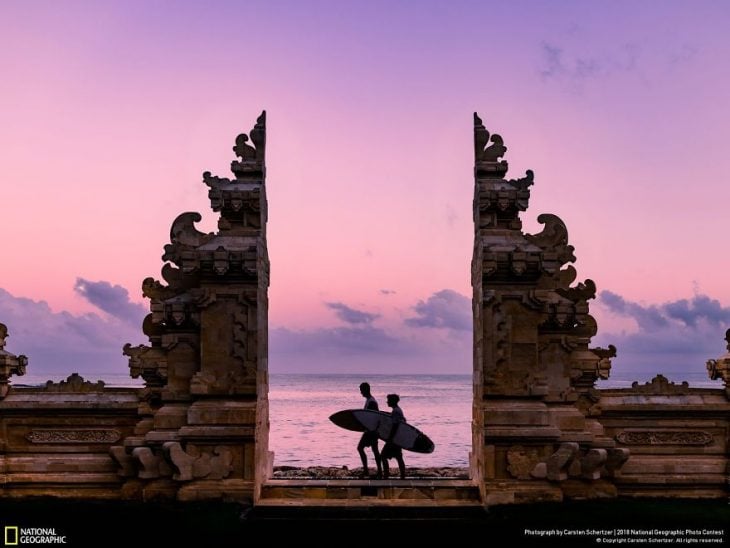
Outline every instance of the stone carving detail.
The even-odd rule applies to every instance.
[[[598,480],[601,476],[601,468],[607,460],[607,453],[606,449],[600,448],[592,448],[587,451],[580,461],[580,474],[583,479],[592,480]]]
[[[531,472],[540,460],[538,452],[536,448],[526,448],[522,446],[513,446],[507,451],[508,470],[511,475],[518,479],[530,479]]]
[[[663,375],[659,374],[652,379],[651,381],[641,385],[637,382],[633,382],[631,389],[635,392],[643,394],[654,395],[687,394],[690,389],[688,382],[685,381],[680,384],[678,384],[671,382],[665,377]]]
[[[616,436],[616,440],[625,445],[708,445],[712,443],[713,437],[710,433],[703,431],[695,431],[679,430],[675,431],[667,430],[626,430],[621,432]]]
[[[265,129],[266,119],[266,113],[264,110],[261,115],[257,118],[254,128],[250,131],[248,137],[245,133],[237,136],[233,149],[234,153],[242,160],[238,161],[234,160],[231,164],[231,169],[238,179],[246,178],[247,174],[253,172],[262,171],[265,157],[265,151],[266,133]],[[248,145],[249,136],[254,146]]]
[[[8,394],[9,388],[9,378],[14,375],[21,376],[25,374],[28,362],[28,358],[23,355],[14,355],[4,350],[6,343],[6,339],[8,336],[8,330],[5,324],[0,323],[0,399],[2,399]]]
[[[727,343],[727,353],[719,358],[708,360],[706,364],[708,374],[711,380],[723,380],[728,398],[730,398],[730,329],[727,329],[725,336],[725,340]]]
[[[91,392],[103,392],[105,385],[104,381],[99,380],[95,383],[89,381],[85,381],[84,378],[77,373],[72,373],[65,381],[55,382],[48,380],[44,388],[46,392],[60,392],[73,393],[80,392],[84,393]]]
[[[562,481],[567,479],[569,466],[578,454],[579,448],[578,443],[562,443],[556,452],[550,456],[546,461],[547,469],[547,479],[551,481]]]
[[[179,215],[174,221],[171,227],[170,234],[171,243],[164,246],[164,253],[162,257],[162,261],[170,261],[180,267],[184,274],[193,271],[200,266],[196,261],[194,250],[198,247],[209,241],[213,236],[212,234],[206,234],[199,231],[195,228],[194,224],[202,220],[201,214],[195,212],[186,212]]]
[[[567,289],[557,288],[556,292],[563,297],[573,302],[577,303],[577,302],[590,300],[595,298],[596,292],[596,285],[592,280],[588,279],[583,283],[579,283],[574,287],[568,287]]]
[[[154,451],[149,447],[137,447],[132,450],[132,457],[137,466],[139,479],[156,479],[162,477],[168,477],[172,475],[172,471],[162,455]]]
[[[602,476],[609,477],[615,477],[619,475],[619,471],[629,457],[630,451],[624,448],[589,448],[583,451],[576,442],[562,443],[557,450],[545,460],[537,463],[531,470],[530,475],[535,478],[558,482],[564,481],[571,477],[577,477],[590,481],[599,480]]]
[[[129,357],[130,377],[135,378],[142,377],[146,382],[148,386],[160,386],[164,384],[167,378],[167,356],[162,348],[155,346],[151,347],[144,345],[132,346],[126,343],[123,349],[123,354]]]
[[[163,450],[167,459],[172,463],[174,471],[173,479],[177,481],[189,481],[195,479],[223,479],[228,477],[233,469],[232,465],[233,457],[231,450],[223,446],[200,448],[190,446],[187,451],[182,448],[179,442],[166,442],[163,446]]]
[[[620,470],[629,458],[630,454],[629,449],[623,448],[609,448],[607,451],[607,458],[605,464],[606,477],[615,477],[620,475]]]
[[[507,172],[508,168],[507,162],[498,160],[506,153],[507,149],[501,136],[497,134],[491,135],[491,146],[490,143],[490,133],[485,127],[481,119],[475,111],[474,116],[474,135],[475,155],[477,170],[485,176],[501,178]]]
[[[114,443],[120,439],[121,434],[118,430],[112,429],[34,429],[24,437],[30,442],[37,444],[72,444],[76,443],[80,444],[97,443]]]
[[[526,190],[534,184],[534,171],[527,169],[525,177],[518,179],[512,179],[507,182],[514,187],[519,190]]]
[[[131,478],[136,476],[136,470],[134,464],[134,460],[130,454],[126,450],[123,446],[112,446],[109,451],[110,455],[117,464],[118,466],[118,475],[127,478]]]
[[[573,253],[574,247],[568,244],[568,233],[566,225],[557,215],[549,214],[542,214],[537,217],[538,222],[545,225],[543,230],[539,233],[535,235],[525,234],[525,239],[529,242],[543,249],[557,254],[557,258],[561,265],[569,262],[573,262],[577,259]]]

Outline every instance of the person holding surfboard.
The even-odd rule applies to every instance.
[[[381,458],[378,448],[378,436],[377,432],[371,431],[365,431],[363,434],[357,447],[363,466],[362,477],[369,477],[369,473],[365,448],[369,446],[372,450],[377,469],[376,479],[382,477]],[[371,394],[371,388],[368,382],[362,382],[359,387],[361,395],[366,398],[364,410],[379,411],[378,403]]]
[[[401,424],[406,422],[403,412],[398,405],[400,397],[396,394],[387,394],[387,405],[393,409],[390,414],[393,424],[390,434],[383,448],[381,455],[383,476],[386,480],[389,476],[389,468],[388,459],[395,458],[398,464],[401,479],[405,479],[405,466],[402,453],[402,448],[394,443],[393,441]]]

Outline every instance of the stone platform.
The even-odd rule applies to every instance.
[[[478,486],[469,480],[435,479],[408,479],[370,480],[366,479],[350,480],[334,479],[328,480],[285,479],[287,480],[268,480],[263,486],[261,496],[256,506],[279,507],[306,506],[311,507],[370,507],[375,506],[398,507],[482,507]]]

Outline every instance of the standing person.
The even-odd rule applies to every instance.
[[[402,410],[398,405],[400,397],[396,394],[389,394],[387,397],[387,405],[392,408],[391,415],[393,423],[393,427],[390,434],[389,439],[385,444],[381,453],[383,470],[383,477],[387,479],[389,476],[389,470],[388,459],[395,458],[398,464],[401,479],[405,479],[405,465],[403,459],[402,450],[399,446],[395,445],[392,441],[401,423],[405,423],[406,420]]]
[[[369,475],[367,460],[367,456],[365,452],[365,447],[370,447],[372,450],[377,469],[377,473],[376,478],[378,479],[382,476],[381,459],[378,447],[378,437],[376,432],[364,432],[357,447],[358,452],[362,461],[363,469],[362,476],[367,478]],[[372,397],[369,383],[363,381],[359,387],[361,395],[366,399],[364,407],[365,410],[379,411],[378,402]]]

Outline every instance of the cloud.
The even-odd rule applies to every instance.
[[[691,62],[696,56],[698,52],[698,48],[691,44],[685,43],[668,52],[668,62],[673,66]]]
[[[26,354],[29,358],[28,377],[64,377],[75,371],[86,377],[124,376],[128,373],[127,360],[122,354],[122,348],[125,342],[137,344],[145,341],[140,324],[134,328],[127,320],[121,320],[115,317],[103,318],[97,314],[74,315],[67,312],[53,312],[46,302],[17,297],[0,288],[0,321],[8,326],[10,335],[6,349],[16,354]],[[16,382],[23,382],[23,377]]]
[[[703,320],[712,325],[720,326],[730,323],[730,307],[725,307],[717,300],[701,294],[697,294],[691,299],[681,299],[658,305],[645,306],[637,303],[627,301],[619,295],[610,291],[601,291],[600,296],[601,300],[612,312],[634,318],[642,329],[653,330],[670,326],[673,319],[687,327],[696,328]]]
[[[329,308],[335,311],[338,318],[349,324],[369,324],[379,317],[379,315],[358,310],[350,307],[340,302],[328,302],[324,304]]]
[[[614,50],[591,54],[576,54],[570,51],[566,47],[543,41],[541,45],[541,63],[538,70],[540,76],[543,81],[553,80],[571,82],[577,84],[597,77],[610,75],[619,72],[627,72],[635,70],[638,66],[640,50],[635,44],[627,43],[617,46]]]
[[[471,331],[473,323],[470,299],[450,289],[445,289],[432,294],[426,301],[420,300],[413,308],[416,313],[415,317],[405,319],[404,323],[410,327],[427,328],[444,328],[456,331]]]
[[[379,292],[384,295],[391,295],[396,294],[396,292],[395,290],[387,289],[380,289]]]
[[[560,42],[546,41],[541,42],[537,70],[540,79],[544,82],[560,83],[573,91],[580,91],[589,81],[604,80],[624,74],[632,74],[646,85],[668,73],[672,73],[693,62],[697,56],[699,50],[695,45],[687,43],[652,45],[642,41],[641,45],[635,42],[613,43],[589,51],[588,30],[576,27],[570,32],[565,33],[560,37]]]
[[[657,373],[673,373],[677,380],[685,379],[699,381],[706,381],[704,365],[707,359],[716,357],[723,352],[723,335],[730,323],[730,307],[725,307],[718,301],[700,293],[689,299],[681,299],[660,304],[645,305],[630,301],[611,291],[602,291],[599,296],[601,304],[612,313],[634,320],[638,329],[634,332],[602,333],[593,340],[598,345],[614,344],[618,350],[618,357],[614,359],[612,378],[636,378],[650,376]]]
[[[354,355],[365,356],[377,356],[399,354],[415,351],[417,348],[404,339],[388,334],[385,330],[369,326],[359,327],[325,327],[309,330],[294,330],[283,327],[273,328],[270,333],[270,347],[273,354],[292,355],[327,356],[336,358],[340,356],[350,357]]]
[[[723,325],[730,324],[730,307],[723,307],[720,302],[705,295],[695,295],[691,300],[684,299],[671,302],[663,305],[667,315],[682,322],[687,326],[691,327],[695,327],[703,320],[715,325]]]
[[[611,311],[617,314],[635,319],[641,329],[652,330],[663,327],[668,326],[668,320],[660,309],[655,305],[646,307],[639,304],[627,301],[619,295],[610,291],[602,291],[600,297],[603,304]]]
[[[105,281],[92,282],[83,278],[77,278],[74,291],[90,303],[111,316],[130,323],[136,326],[140,325],[147,311],[142,304],[130,302],[128,290],[119,285],[114,285]]]
[[[324,303],[351,325],[298,330],[278,326],[270,330],[270,370],[278,372],[342,373],[468,373],[471,369],[472,347],[470,337],[472,324],[469,299],[451,290],[443,290],[433,294],[425,301],[419,301],[412,307],[418,315],[392,325],[388,329],[376,327],[371,323],[380,316],[360,311],[340,303]],[[396,293],[391,290],[381,290],[382,294]]]
[[[564,74],[567,70],[563,62],[563,50],[555,45],[544,42],[541,45],[543,61],[543,65],[540,69],[540,74],[543,79],[555,78]]]

